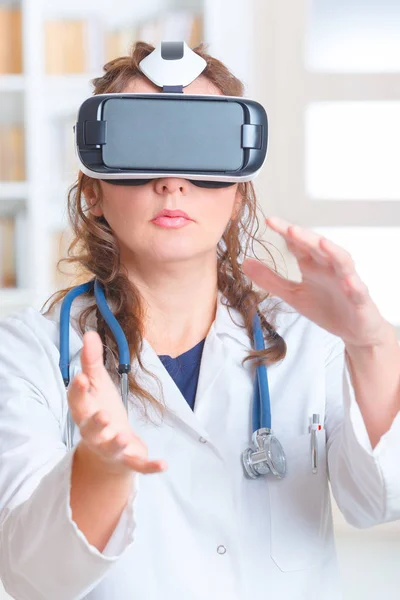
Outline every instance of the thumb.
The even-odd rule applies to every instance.
[[[99,334],[95,331],[89,331],[84,333],[83,342],[84,343],[80,358],[81,360],[82,370],[86,375],[90,379],[98,377],[104,373],[103,354],[103,345]]]

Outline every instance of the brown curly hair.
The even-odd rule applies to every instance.
[[[120,261],[120,252],[118,242],[104,216],[93,216],[83,204],[85,188],[92,186],[101,202],[101,190],[97,180],[91,178],[79,171],[77,180],[70,188],[68,194],[68,211],[69,221],[74,235],[68,249],[68,258],[61,258],[57,264],[57,269],[62,262],[75,264],[76,282],[73,286],[57,291],[44,304],[41,311],[49,301],[54,298],[45,315],[77,284],[96,277],[103,286],[107,300],[115,306],[113,311],[127,338],[132,359],[136,358],[141,369],[156,379],[163,397],[161,385],[157,377],[144,368],[140,356],[144,331],[143,322],[144,312],[139,291],[128,278],[128,274]],[[254,367],[260,364],[272,364],[284,358],[287,350],[285,340],[273,329],[272,322],[277,313],[278,302],[268,311],[268,319],[259,309],[258,305],[269,298],[271,294],[254,290],[252,281],[245,276],[238,259],[242,253],[245,258],[250,244],[254,256],[253,242],[257,240],[268,253],[273,262],[273,270],[277,272],[275,260],[264,244],[252,234],[254,222],[259,230],[259,223],[256,212],[257,202],[254,187],[250,181],[237,185],[243,202],[238,213],[230,222],[217,246],[218,288],[228,302],[228,306],[238,310],[242,316],[249,336],[253,337],[252,321],[256,310],[259,314],[266,343],[266,349],[262,351],[250,351],[243,361],[255,359]],[[139,40],[132,45],[129,56],[118,57],[104,65],[104,75],[91,80],[95,94],[122,92],[135,77],[144,77],[139,68],[139,62],[154,50],[154,46]],[[223,95],[243,96],[244,87],[241,81],[234,76],[224,64],[206,52],[208,46],[203,42],[192,49],[205,60],[207,65],[202,74],[218,88]],[[82,336],[85,331],[88,317],[95,313],[98,331],[104,347],[112,353],[113,360],[118,366],[118,349],[112,334],[96,306],[93,290],[85,294],[90,303],[79,315],[78,323]],[[163,415],[165,407],[135,381],[134,374],[129,372],[129,390],[139,402],[146,417],[148,402]],[[246,248],[242,248],[240,240],[243,233],[247,239]],[[108,361],[104,352],[104,365]]]

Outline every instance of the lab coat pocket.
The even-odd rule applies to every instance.
[[[287,469],[285,477],[279,480],[274,477],[269,478],[269,486],[271,522],[271,557],[282,572],[306,569],[318,565],[323,559],[323,552],[329,521],[329,492],[326,459],[326,438],[325,429],[316,432],[318,453],[318,473],[312,473],[311,454],[311,437],[310,433],[282,440],[287,462]]]

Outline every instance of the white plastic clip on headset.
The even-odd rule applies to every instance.
[[[318,450],[317,435],[317,431],[321,430],[322,427],[319,421],[319,414],[312,414],[311,433],[311,461],[312,471],[315,475],[318,470]]]

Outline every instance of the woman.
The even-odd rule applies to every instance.
[[[30,309],[2,320],[0,360],[0,502],[1,514],[0,573],[6,590],[18,600],[133,599],[243,600],[263,596],[309,600],[312,585],[322,599],[341,598],[334,544],[328,482],[347,521],[360,528],[400,518],[400,474],[397,466],[400,453],[400,352],[393,327],[379,315],[347,252],[324,238],[278,219],[266,219],[269,226],[282,235],[299,261],[303,282],[289,282],[254,258],[240,264],[242,232],[251,237],[257,204],[251,182],[218,189],[201,189],[185,179],[171,177],[152,180],[142,186],[120,186],[94,180],[81,173],[69,196],[70,219],[76,235],[70,249],[79,248],[73,258],[87,280],[94,275],[103,283],[109,302],[128,339],[132,358],[128,416],[121,402],[116,375],[117,348],[89,292],[74,303],[70,345],[76,372],[67,394],[59,370],[58,334],[60,302],[68,290],[59,292],[46,314]],[[256,480],[245,478],[240,454],[249,446],[255,365],[245,358],[260,358],[268,367],[273,429],[285,449],[288,469],[286,478],[261,477]],[[154,47],[137,42],[130,55],[107,63],[104,75],[94,80],[95,93],[161,91],[141,74],[137,65]],[[242,84],[201,46],[195,49],[207,62],[206,71],[185,89],[185,93],[243,95]],[[155,217],[164,209],[185,211],[191,221],[180,228],[163,228]],[[311,471],[310,417],[320,414],[317,473]],[[267,350],[252,352],[252,322],[255,309],[259,311]],[[64,434],[67,404],[77,425],[73,451],[67,452]]]

